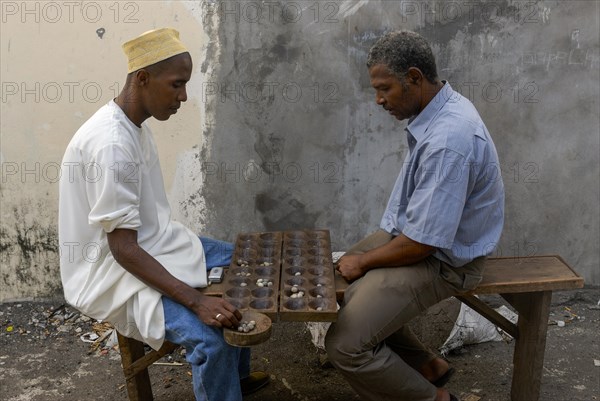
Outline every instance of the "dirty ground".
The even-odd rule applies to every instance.
[[[6,303],[0,305],[0,401],[77,401],[86,400],[127,401],[127,396],[121,372],[118,346],[111,346],[110,327],[86,318],[60,301]],[[552,302],[540,401],[585,401],[600,400],[600,328],[599,289],[587,289],[555,293]],[[257,393],[246,397],[244,401],[350,401],[358,399],[351,389],[333,368],[322,365],[324,355],[311,343],[311,336],[304,323],[275,323],[271,340],[253,348],[253,368],[269,371],[272,378],[272,384]],[[513,344],[500,341],[464,346],[449,353],[447,358],[457,371],[448,385],[449,389],[466,401],[506,401],[510,400],[511,367]],[[149,369],[156,401],[193,401],[190,370],[179,349]],[[458,309],[457,302],[443,310],[431,313],[415,322],[415,330],[423,335],[429,344],[439,347],[451,331]],[[504,303],[500,297],[484,297],[485,301],[495,308]]]

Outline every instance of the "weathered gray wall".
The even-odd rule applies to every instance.
[[[111,2],[62,3],[2,1],[0,157],[2,172],[0,187],[0,300],[60,295],[56,230],[57,194],[56,176],[65,146],[76,129],[122,85],[125,62],[119,46],[124,40],[154,27],[175,26],[191,49],[196,66],[189,88],[189,102],[167,123],[152,122],[175,217],[199,232],[233,241],[237,232],[315,227],[331,229],[335,249],[342,249],[376,228],[406,151],[403,126],[376,106],[365,65],[368,48],[384,31],[413,28],[432,42],[440,76],[473,101],[490,129],[499,151],[507,196],[505,228],[497,256],[560,254],[592,284],[600,285],[599,252],[599,97],[599,1],[402,1],[354,0],[228,1],[179,1]],[[56,99],[55,88],[62,88],[62,97]]]
[[[202,223],[213,235],[232,239],[238,231],[322,227],[331,229],[335,247],[342,249],[377,227],[391,188],[407,150],[402,125],[374,105],[374,95],[369,86],[365,62],[369,46],[384,32],[396,29],[415,29],[431,41],[438,63],[439,74],[475,103],[492,134],[500,155],[506,191],[506,224],[497,256],[525,256],[539,254],[560,254],[583,275],[588,283],[599,284],[599,128],[598,103],[599,91],[598,2],[583,1],[521,2],[407,2],[374,0],[370,1],[298,1],[257,8],[257,3],[238,3],[238,7],[223,8],[218,2],[211,10],[222,18],[218,29],[212,35],[219,38],[220,57],[206,62],[219,62],[218,73],[204,82],[206,100],[214,117],[214,125],[204,133],[210,138],[200,154],[204,185],[201,192],[211,213]]]

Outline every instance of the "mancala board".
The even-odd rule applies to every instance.
[[[328,230],[298,230],[294,231],[251,233],[241,233],[237,236],[233,257],[224,279],[223,298],[229,301],[241,311],[249,310],[263,313],[275,321],[335,321],[337,314],[337,307],[334,280],[334,272],[331,254],[331,242]]]

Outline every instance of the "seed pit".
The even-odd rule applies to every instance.
[[[248,308],[249,300],[244,298],[242,299],[235,298],[233,299],[226,298],[226,300],[238,309],[246,309]]]
[[[250,234],[240,234],[238,237],[239,240],[242,241],[252,241],[254,239],[254,235]]]
[[[293,276],[297,275],[296,274],[296,273],[300,273],[300,275],[304,274],[306,270],[305,269],[305,268],[297,266],[292,266],[292,267],[285,269],[285,271],[288,275]]]
[[[246,267],[247,267],[254,264],[256,260],[252,259],[244,258],[239,257],[235,259],[236,261],[237,266]]]
[[[269,258],[273,257],[276,253],[275,248],[271,247],[263,247],[265,248],[261,248],[260,251],[261,258]]]
[[[232,268],[230,271],[229,275],[232,276],[247,276],[247,275],[252,273],[251,269],[245,268],[241,268],[237,267],[239,268]]]
[[[319,285],[323,286],[327,286],[332,282],[326,277],[315,277],[310,280],[310,283],[315,287]]]
[[[326,287],[318,287],[311,289],[309,292],[312,297],[317,298],[317,296],[326,297],[328,297],[330,293]]]
[[[265,256],[257,259],[257,261],[258,265],[267,264],[270,266],[275,264],[275,259],[272,257]]]
[[[306,243],[307,242],[300,238],[291,238],[286,241],[286,245],[290,247],[301,247],[305,246]]]
[[[272,240],[268,239],[270,240],[260,240],[258,243],[259,246],[264,247],[271,247],[271,248],[275,247],[276,242],[274,241],[276,240]]]
[[[287,257],[288,256],[301,256],[302,254],[302,249],[294,248],[290,249],[287,249],[285,253]]]
[[[275,233],[262,233],[264,234],[260,234],[259,238],[262,240],[270,240],[274,241],[276,237]]]
[[[318,248],[313,248],[308,250],[308,254],[309,254],[312,256],[318,256],[316,257],[327,255],[328,253],[328,252],[325,248],[317,247]]]
[[[271,309],[274,303],[272,299],[266,298],[260,298],[262,299],[257,299],[250,302],[250,306],[251,308],[259,310],[264,309]]]
[[[308,241],[308,246],[313,247],[322,247],[326,245],[326,241],[320,240],[312,240]]]
[[[328,299],[324,298],[319,298],[313,300],[309,302],[309,307],[314,310],[326,310],[331,308],[332,303]],[[322,309],[317,309],[320,308]]]
[[[251,282],[250,278],[235,277],[228,281],[232,286],[239,287],[244,287],[248,286]]]
[[[239,249],[237,253],[238,257],[247,260],[252,259],[250,260],[255,260],[257,256],[257,253],[255,249],[249,248],[241,248],[243,249]]]
[[[272,289],[263,287],[264,288],[257,288],[253,290],[252,291],[252,296],[256,298],[263,298],[270,297],[272,296],[274,292]]]
[[[284,304],[285,308],[292,310],[298,310],[306,308],[306,300],[302,298],[291,298],[287,300],[286,300]]]
[[[298,297],[306,296],[306,289],[305,289],[302,287],[292,287],[284,290],[284,293],[286,297],[290,297],[294,294],[296,294],[293,298]],[[299,293],[303,293],[302,296],[296,295],[299,294],[301,294]],[[292,290],[292,288],[295,288],[295,290]]]
[[[306,281],[305,279],[300,276],[294,276],[286,281],[286,285],[287,284],[291,286],[297,285],[295,286],[304,286]]]
[[[271,267],[266,267],[262,266],[264,267],[257,267],[255,270],[256,274],[261,277],[265,277],[274,276],[276,271],[275,272],[275,268]]]
[[[233,298],[244,298],[250,296],[250,290],[245,288],[236,287],[230,289],[225,292],[226,296]]]
[[[247,240],[249,241],[239,241],[238,244],[238,248],[239,250],[244,249],[250,249],[254,247],[255,243],[253,241]]]
[[[301,266],[305,264],[305,260],[303,257],[295,256],[296,257],[286,258],[285,260],[288,265],[295,266]]]
[[[309,273],[315,276],[321,276],[325,274],[326,270],[324,267],[325,266],[316,266],[309,269]]]
[[[311,258],[307,261],[310,265],[321,266],[327,265],[329,264],[329,260],[327,257],[321,256],[318,256]]]

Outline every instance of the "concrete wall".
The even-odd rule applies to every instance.
[[[150,29],[166,26],[177,26],[183,38],[188,38],[194,59],[205,59],[205,49],[210,40],[194,13],[183,2],[22,2],[2,1],[1,6],[1,77],[0,156],[1,160],[0,201],[0,267],[0,300],[55,296],[61,293],[58,259],[57,216],[58,174],[69,174],[69,168],[61,165],[63,152],[73,134],[97,109],[117,95],[125,82],[126,72],[126,59],[120,48],[121,43]],[[178,113],[176,119],[160,124],[155,120],[148,121],[154,131],[165,175],[165,185],[172,188],[180,158],[187,151],[200,144],[204,118],[204,108],[199,97],[202,75],[199,62],[195,67],[188,103]],[[85,252],[85,244],[76,251]]]
[[[598,2],[580,1],[509,2],[505,1],[467,2],[398,1],[394,0],[250,2],[121,2],[47,3],[2,2],[1,215],[0,244],[2,251],[0,300],[48,296],[61,290],[58,278],[56,224],[57,195],[55,179],[65,145],[80,124],[111,96],[124,79],[125,60],[118,45],[126,39],[154,27],[175,26],[191,49],[195,64],[188,103],[169,123],[152,122],[175,218],[208,235],[233,240],[237,232],[321,227],[331,229],[335,249],[343,249],[376,227],[407,149],[402,125],[375,106],[365,65],[368,48],[384,32],[400,28],[417,30],[432,42],[440,76],[473,101],[486,122],[498,148],[507,195],[505,228],[497,256],[560,254],[592,284],[600,284],[599,261],[599,36]],[[58,19],[49,3],[63,13]],[[56,88],[63,90],[57,101]],[[102,96],[93,95],[99,86]]]

